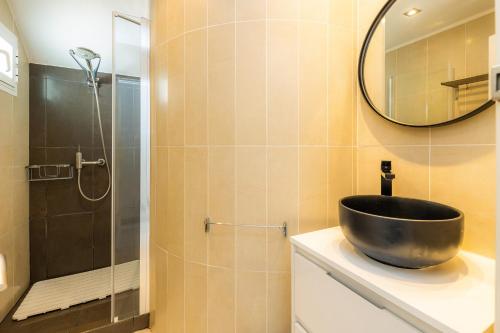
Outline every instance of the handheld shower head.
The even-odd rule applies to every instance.
[[[101,61],[100,55],[89,49],[80,47],[78,48],[69,50],[69,54],[73,58],[86,74],[89,86],[93,88],[95,98],[98,123],[102,148],[104,157],[92,162],[86,162],[83,158],[82,154],[79,149],[76,155],[75,163],[78,174],[77,181],[80,194],[88,201],[95,202],[102,200],[107,196],[111,189],[111,174],[107,156],[104,138],[102,121],[101,116],[101,109],[99,99],[97,74]],[[106,166],[108,178],[108,184],[106,192],[101,196],[96,198],[87,196],[82,188],[81,181],[82,168],[87,165],[91,165]],[[98,62],[93,60],[98,59]]]
[[[73,58],[86,74],[89,84],[98,81],[97,76],[98,71],[101,61],[101,56],[88,48],[78,47],[78,48],[69,50],[69,55]],[[98,59],[95,69],[92,62],[94,59]],[[79,59],[82,59],[85,63],[84,65]]]
[[[76,55],[79,57],[90,61],[97,58],[100,58],[100,55],[89,49],[87,48],[79,47],[74,50],[69,50],[71,51]]]

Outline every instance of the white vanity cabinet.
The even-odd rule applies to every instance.
[[[294,256],[294,316],[299,328],[294,332],[321,333],[343,332],[356,333],[363,333],[367,332],[378,333],[396,332],[401,333],[415,333],[420,331],[415,328],[385,309],[361,296],[337,280],[334,273],[326,271],[297,252]]]
[[[385,265],[368,258],[352,247],[337,227],[292,237],[292,321],[291,325],[293,333],[433,333],[437,332],[454,333],[481,333],[490,330],[494,321],[494,260],[461,250],[457,257],[449,262],[436,267],[423,270],[408,270]]]

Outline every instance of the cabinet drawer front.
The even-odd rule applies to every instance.
[[[336,332],[363,333],[367,332],[376,333],[396,332],[401,333],[416,333],[418,330],[390,312],[378,307],[339,282],[334,278],[334,274],[329,275],[326,271],[299,254],[294,254],[294,302],[295,316],[306,329],[308,333],[331,333]]]

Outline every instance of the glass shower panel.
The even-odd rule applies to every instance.
[[[113,193],[112,206],[113,230],[112,253],[113,275],[112,315],[114,321],[126,319],[140,314],[141,294],[145,291],[140,289],[142,276],[140,272],[142,268],[141,257],[141,228],[148,216],[141,211],[141,202],[145,208],[144,199],[141,195],[141,186],[149,182],[140,172],[144,173],[144,150],[141,146],[145,137],[144,133],[148,131],[148,124],[143,121],[142,113],[147,112],[143,102],[144,92],[143,87],[145,83],[143,75],[144,67],[143,27],[141,21],[114,13],[113,18],[113,88]]]

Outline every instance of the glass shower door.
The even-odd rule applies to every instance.
[[[147,312],[147,276],[149,216],[148,210],[149,204],[149,110],[148,101],[149,97],[148,86],[148,36],[147,21],[114,12],[113,19],[113,158],[112,164],[113,172],[112,221],[112,320],[117,321],[129,318]]]

